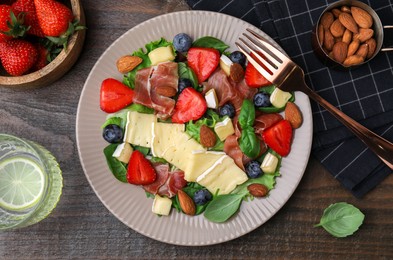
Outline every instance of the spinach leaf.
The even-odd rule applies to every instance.
[[[247,126],[253,126],[255,119],[255,108],[253,102],[247,99],[245,99],[242,104],[241,108],[241,112],[240,112],[238,121],[241,127],[244,128]]]
[[[225,194],[223,195],[219,195],[212,200],[208,205],[205,210],[204,215],[207,219],[213,222],[217,222],[219,223],[224,222],[227,220],[237,212],[241,204],[244,194]]]
[[[259,110],[266,113],[277,113],[282,112],[285,108],[285,106],[280,108],[274,107],[275,106],[272,106],[268,107],[261,107],[257,109]],[[269,85],[271,86],[261,87],[259,90],[259,92],[267,93],[267,94],[271,95],[275,89],[277,87],[274,85]],[[295,100],[295,96],[293,92],[292,95],[290,99],[289,100],[290,102],[294,102]]]
[[[103,151],[106,158],[106,159],[108,166],[112,173],[119,181],[127,183],[127,177],[126,179],[127,170],[126,165],[121,162],[114,157],[112,156],[118,145],[119,144],[111,144],[106,147],[105,147]]]
[[[328,232],[332,235],[336,237],[345,237],[353,234],[362,224],[365,216],[359,209],[350,204],[343,202],[332,204],[327,208],[325,209],[322,217],[319,224],[315,225],[316,228],[321,226]]]
[[[139,112],[139,113],[152,114],[154,113],[154,109],[152,108],[150,108],[140,104],[139,104],[134,103],[129,106],[128,107],[129,110]]]
[[[193,199],[194,199],[194,193],[205,188],[197,183],[193,182],[189,182],[187,186],[182,189],[185,192]],[[196,215],[198,215],[204,212],[209,202],[203,205],[195,205],[196,207]],[[179,203],[178,198],[176,195],[177,203]]]
[[[121,127],[122,125],[122,118],[118,117],[110,117],[110,119],[109,117],[101,127],[103,129],[108,125],[113,124],[117,125]]]
[[[150,150],[150,148],[139,146],[134,146],[134,150],[138,150],[139,151],[146,156],[147,155],[149,154]]]
[[[250,126],[246,126],[246,127],[242,129],[241,136],[239,140],[239,146],[242,152],[251,158],[255,158],[259,155],[260,151],[260,141],[256,136],[255,131],[254,133],[254,128]]]
[[[194,88],[197,88],[198,86],[198,80],[196,75],[192,69],[188,67],[186,63],[182,62],[179,62],[178,65],[178,70],[179,78],[184,78],[189,79],[192,83]]]
[[[223,53],[229,46],[227,45],[222,41],[216,38],[209,36],[204,36],[206,37],[202,37],[193,42],[192,46],[195,47],[202,47],[213,48],[217,49],[220,53]]]

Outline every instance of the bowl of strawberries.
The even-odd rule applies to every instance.
[[[85,19],[83,9],[79,0],[4,0],[0,5],[0,86],[19,88],[33,88],[46,86],[52,83],[61,77],[71,68],[78,58],[83,46],[85,35]]]

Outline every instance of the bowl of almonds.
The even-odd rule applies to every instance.
[[[378,16],[371,7],[361,2],[352,0],[344,0],[333,3],[326,8],[321,15],[314,29],[312,42],[315,53],[329,66],[347,69],[359,66],[373,59],[382,47],[383,39],[383,27]]]

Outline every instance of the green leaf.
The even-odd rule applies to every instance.
[[[134,150],[138,150],[139,151],[146,156],[147,155],[149,154],[150,150],[150,148],[139,146],[134,146]]]
[[[187,184],[187,186],[182,189],[185,192],[193,199],[194,199],[194,196],[195,192],[201,190],[206,188],[202,186],[197,183],[193,182],[191,182]],[[198,215],[204,212],[209,203],[209,202],[203,205],[195,205],[196,207],[196,215]]]
[[[136,112],[148,114],[152,114],[154,113],[154,109],[152,108],[150,108],[140,104],[139,104],[134,103],[129,106],[126,108],[132,111],[136,111]]]
[[[118,117],[110,117],[110,119],[109,117],[101,127],[102,129],[106,127],[107,125],[114,124],[119,126],[120,128],[122,125],[122,118]]]
[[[242,152],[246,155],[251,158],[255,158],[259,155],[260,151],[260,140],[257,138],[253,127],[249,126],[244,126],[246,127],[242,129],[241,136],[239,140],[239,146]]]
[[[316,228],[321,226],[328,232],[332,235],[336,237],[345,237],[351,235],[358,230],[358,229],[362,224],[365,216],[359,209],[352,205],[344,202],[340,202],[338,203],[332,204],[327,208],[325,209],[322,217],[319,224],[315,225]]]
[[[111,144],[104,148],[104,153],[109,168],[112,173],[119,181],[127,183],[127,177],[126,179],[127,170],[126,166],[121,162],[114,157],[112,156],[118,145],[119,144]]]
[[[205,210],[204,215],[210,221],[219,223],[224,222],[227,220],[237,212],[241,204],[243,198],[243,194],[227,194],[223,195],[219,195],[212,200],[208,205]]]
[[[192,69],[188,67],[186,63],[182,62],[179,62],[178,65],[178,70],[179,78],[184,78],[189,79],[192,83],[194,88],[197,88],[198,86],[198,80],[196,75]]]
[[[201,47],[212,48],[216,49],[221,53],[223,53],[229,46],[222,41],[216,38],[209,36],[204,36],[206,37],[202,37],[193,42],[192,46],[195,47]]]
[[[253,126],[255,118],[255,108],[253,102],[247,99],[245,99],[242,104],[240,113],[238,121],[241,127],[244,128],[247,126]]]
[[[261,107],[257,109],[259,110],[266,113],[277,113],[282,112],[285,108],[285,106],[280,108],[274,107],[275,106],[272,106],[268,107]],[[261,87],[259,90],[259,92],[267,93],[267,94],[271,95],[275,89],[277,87],[274,85],[269,85],[271,86]],[[290,99],[289,100],[290,102],[294,102],[295,100],[295,96],[293,92],[292,95]]]

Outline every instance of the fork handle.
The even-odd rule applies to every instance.
[[[306,86],[303,91],[307,95],[322,106],[334,116],[343,124],[348,128],[362,141],[390,168],[393,169],[393,144],[387,140],[376,134],[354,120],[338,109],[320,96],[315,92]]]

